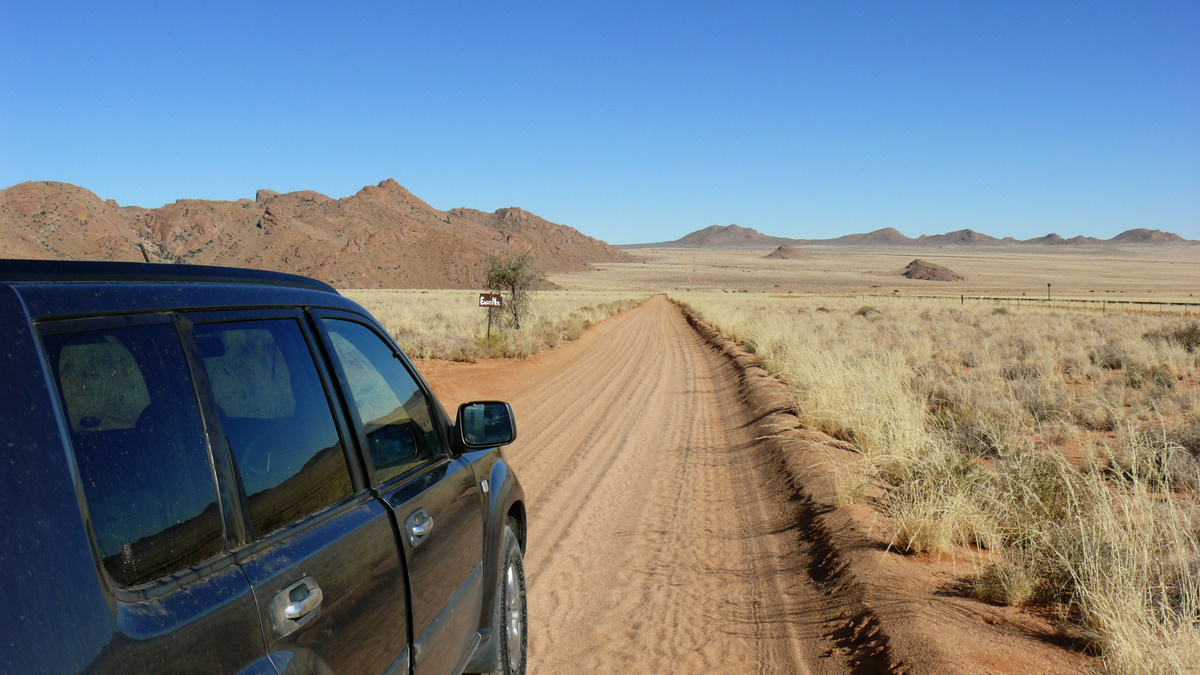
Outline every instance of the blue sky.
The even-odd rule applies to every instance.
[[[1135,226],[1163,229],[1200,240],[1200,2],[827,2],[473,2],[442,1],[374,3],[6,3],[0,36],[0,188],[30,179],[72,182],[125,205],[157,206],[181,198],[238,199],[265,187],[282,192],[309,188],[339,198],[391,176],[437,209],[521,207],[615,244],[667,240],[710,225],[735,223],[777,236],[823,238],[893,226],[909,236],[969,228],[997,236],[1033,237],[1051,232],[1108,237]]]

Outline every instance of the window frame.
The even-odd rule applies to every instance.
[[[376,489],[399,484],[441,462],[450,460],[454,457],[449,443],[448,422],[444,409],[423,378],[389,334],[383,328],[366,316],[343,310],[321,309],[311,309],[309,313],[313,320],[314,327],[321,339],[321,346],[335,376],[338,389],[351,425],[355,444],[371,486]],[[415,465],[408,470],[381,482],[372,457],[363,422],[354,403],[349,384],[325,324],[327,320],[345,321],[363,326],[383,342],[412,379],[425,397],[435,424],[440,453],[437,457]]]
[[[194,346],[178,314],[173,312],[149,313],[41,320],[33,325],[47,387],[54,394],[51,398],[59,433],[75,487],[76,496],[96,571],[111,608],[115,608],[114,602],[135,603],[155,599],[204,579],[234,564],[231,538],[238,516],[235,497],[221,479],[222,450],[213,444],[214,437],[206,414],[204,385],[197,379],[191,351]],[[221,549],[216,555],[147,582],[131,586],[122,585],[109,574],[105,566],[78,464],[67,412],[61,399],[58,380],[45,341],[46,336],[138,327],[153,325],[171,325],[179,342],[185,366],[191,376],[191,388],[204,435],[203,441],[221,524]]]
[[[230,549],[239,557],[248,555],[313,524],[349,505],[355,505],[370,497],[361,459],[350,441],[355,437],[345,414],[344,404],[337,389],[322,345],[306,310],[296,307],[272,307],[243,309],[190,311],[182,314],[189,324],[189,340],[196,356],[195,369],[203,377],[206,412],[210,415],[215,434],[214,440],[230,460],[230,472],[227,479],[237,497],[237,512],[245,537],[231,545]],[[232,454],[222,429],[215,396],[202,363],[202,359],[191,328],[198,325],[229,324],[272,320],[292,320],[297,323],[322,387],[339,439],[350,477],[351,491],[349,495],[319,510],[312,512],[281,528],[267,533],[257,533],[249,507],[249,496],[232,469]]]

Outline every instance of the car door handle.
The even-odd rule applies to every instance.
[[[433,530],[434,520],[422,507],[408,516],[405,521],[407,535],[410,545],[416,546]]]
[[[412,525],[411,531],[414,536],[419,537],[423,537],[431,531],[433,527],[433,518],[428,518],[428,519]]]
[[[323,592],[313,577],[305,577],[275,594],[271,602],[271,612],[279,637],[287,636],[316,619],[320,614]]]
[[[319,587],[315,587],[309,590],[308,595],[301,600],[287,605],[284,612],[287,619],[296,620],[310,613],[320,605],[323,599],[323,592]]]

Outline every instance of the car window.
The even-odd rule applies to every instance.
[[[258,535],[265,535],[338,502],[352,494],[349,471],[331,409],[314,362],[298,322],[289,319],[195,325],[194,332],[221,420],[221,424],[248,500],[253,522]]]
[[[103,566],[114,581],[125,587],[150,582],[211,558],[224,549],[216,487],[192,382],[175,327],[171,323],[45,335],[44,342],[68,422],[68,430]]]
[[[386,342],[364,325],[344,320],[326,319],[325,323],[335,352],[347,380],[354,405],[361,420],[378,480],[383,482],[442,454],[429,401],[416,382]]]

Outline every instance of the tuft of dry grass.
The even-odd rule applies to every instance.
[[[998,552],[974,579],[976,597],[1006,604],[1048,603],[1056,608],[1070,630],[1096,644],[1107,673],[1174,673],[1200,667],[1200,357],[1196,353],[1200,324],[1156,316],[1047,309],[964,308],[900,300],[869,308],[854,299],[746,296],[687,293],[686,304],[728,336],[746,344],[787,387],[801,422],[852,444],[867,456],[860,480],[838,475],[840,503],[856,502],[855,485],[883,484],[883,496],[868,500],[890,516],[895,528],[893,546],[906,551],[939,553],[965,544]]]
[[[569,291],[543,291],[534,293],[529,314],[519,331],[494,320],[490,341],[487,337],[488,310],[478,307],[478,292],[455,290],[341,290],[342,294],[357,302],[377,317],[409,357],[417,359],[436,359],[471,361],[488,358],[525,358],[581,336],[584,330],[612,315],[630,309],[644,301],[645,297],[631,297],[608,293]]]
[[[974,595],[982,600],[1010,606],[1019,606],[1027,604],[1034,598],[1038,579],[1032,570],[1020,561],[1013,561],[1005,559],[989,565],[974,581],[972,589]]]

